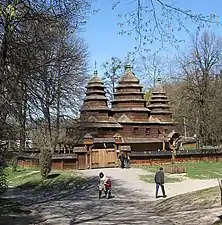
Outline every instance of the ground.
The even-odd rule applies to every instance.
[[[146,175],[147,171],[140,168],[133,168],[127,169],[114,168],[110,169],[103,169],[102,171],[111,177],[113,187],[112,191],[115,198],[109,199],[98,199],[97,184],[97,178],[98,174],[101,170],[90,170],[82,171],[84,178],[84,182],[74,180],[66,183],[62,186],[57,182],[58,188],[44,189],[38,188],[34,185],[28,188],[23,185],[18,188],[12,188],[6,193],[5,197],[23,204],[19,218],[16,213],[10,217],[10,221],[3,217],[0,220],[0,224],[9,225],[20,224],[24,225],[28,224],[57,225],[92,224],[100,225],[129,224],[163,224],[167,225],[178,224],[205,224],[203,225],[212,224],[216,217],[222,215],[222,209],[220,206],[219,192],[218,188],[211,188],[217,185],[217,180],[195,180],[187,179],[180,183],[166,183],[167,199],[154,199],[154,184],[143,181],[139,179],[140,175]],[[186,195],[173,196],[210,187],[202,193],[196,192]],[[212,192],[213,199],[205,198],[209,192]],[[201,193],[202,201],[198,200]],[[33,170],[31,176],[35,176]]]

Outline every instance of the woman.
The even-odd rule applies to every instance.
[[[129,153],[126,153],[125,160],[125,168],[129,168],[130,166],[130,158],[128,154]]]

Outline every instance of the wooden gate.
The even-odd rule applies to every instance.
[[[98,168],[111,167],[115,167],[116,165],[117,159],[117,155],[115,149],[93,149],[92,152],[92,168]]]
[[[79,154],[78,157],[78,169],[86,169],[86,154]]]

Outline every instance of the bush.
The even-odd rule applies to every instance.
[[[40,167],[41,171],[41,175],[43,179],[47,179],[47,177],[51,170],[52,158],[52,154],[50,149],[48,149],[44,148],[46,149],[42,149],[40,153],[39,160]]]
[[[14,173],[17,169],[18,163],[18,156],[14,154],[12,157],[11,162],[12,170]]]

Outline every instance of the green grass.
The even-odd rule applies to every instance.
[[[196,150],[196,147],[190,146],[183,146],[183,149],[188,151],[192,151]]]
[[[180,182],[184,179],[183,178],[179,177],[171,177],[170,175],[166,174],[165,175],[165,182],[167,183],[171,183]],[[140,175],[140,179],[146,182],[150,183],[154,183],[154,174],[149,174],[147,175]]]
[[[18,167],[17,171],[13,172],[11,167],[5,168],[5,172],[7,179],[8,185],[14,187],[18,187],[21,189],[26,190],[32,192],[32,196],[51,196],[51,197],[60,195],[68,193],[80,185],[85,183],[86,181],[81,175],[78,171],[69,170],[63,171],[52,171],[50,174],[48,179],[42,180],[40,172],[38,168],[24,168]],[[0,211],[0,220],[4,218],[2,216],[14,214],[19,216],[28,214],[32,211],[26,209],[22,204],[13,200],[9,199],[0,198],[0,206],[1,204]]]
[[[187,173],[189,178],[198,179],[213,179],[222,178],[222,163],[220,162],[200,162],[198,163],[189,163],[184,164],[187,168]]]
[[[166,165],[161,165],[162,167],[166,169],[166,168],[171,166],[175,167],[180,166],[185,166],[186,168],[186,174],[182,176],[179,176],[179,177],[171,175],[167,173],[165,173],[166,182],[178,182],[183,180],[183,176],[185,178],[187,177],[193,179],[218,179],[216,178],[222,179],[222,162],[197,162],[193,163],[178,163]],[[147,175],[143,175],[142,174],[141,179],[147,182],[154,182],[153,177],[155,173],[159,168],[161,166],[138,166],[141,168],[147,171],[148,173]]]
[[[78,184],[83,182],[84,180],[80,175],[80,173],[76,171],[71,170],[61,171],[52,171],[50,174],[51,178],[44,180],[42,178],[40,172],[38,168],[23,168],[19,167],[14,173],[12,170],[13,169],[9,167],[5,169],[5,173],[7,178],[7,182],[9,186],[18,187],[26,189],[33,188],[44,189],[48,189],[56,187],[57,191],[59,189],[68,189],[73,187],[72,184]]]
[[[175,196],[157,203],[156,207],[162,210],[160,211],[168,212],[173,211],[176,209],[182,211],[199,209],[208,208],[219,207],[221,203],[220,202],[220,192],[219,187],[212,187],[214,188],[209,188],[188,193]]]
[[[11,167],[7,167],[5,170],[5,174],[7,179],[7,182],[9,186],[18,186],[24,183],[39,177],[40,179],[40,173],[38,168],[26,168],[18,167],[16,171],[13,171]]]

